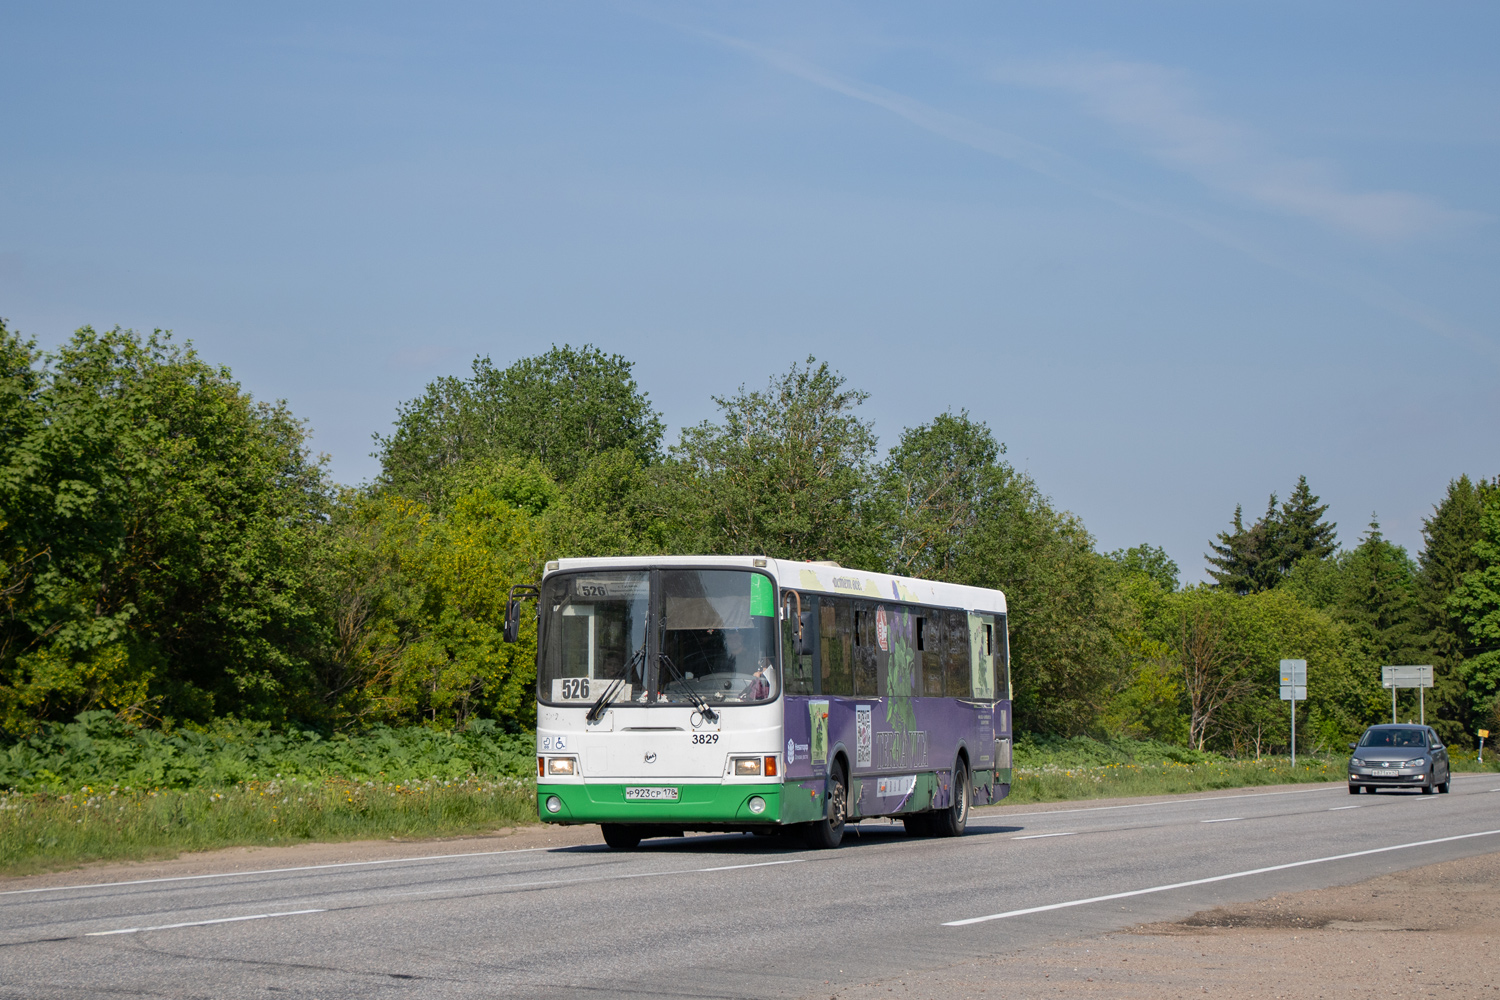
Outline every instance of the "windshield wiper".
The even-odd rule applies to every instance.
[[[615,679],[593,704],[586,715],[586,722],[591,723],[599,721],[607,707],[611,704],[629,677],[632,669],[644,658],[645,650],[645,641],[642,645],[633,655],[626,667],[622,677]]]
[[[709,704],[696,689],[692,686],[666,653],[659,653],[659,661],[667,666],[674,677],[693,701],[694,705],[705,720],[711,722],[717,722],[719,717]]]

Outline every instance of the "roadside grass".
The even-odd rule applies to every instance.
[[[1294,768],[1289,757],[1263,756],[1259,761],[1236,759],[1155,742],[1120,738],[1104,741],[1084,737],[1068,739],[1022,739],[1017,742],[1014,775],[1007,803],[1041,802],[1160,795],[1283,784],[1345,781],[1349,754],[1299,753]],[[1491,754],[1481,764],[1475,751],[1448,750],[1453,773],[1500,772],[1499,755]]]
[[[1297,783],[1318,783],[1344,780],[1346,773],[1344,758],[1306,758],[1299,754],[1295,768],[1288,758],[1264,758],[1260,761],[1208,760],[1200,762],[1122,763],[1069,767],[1052,764],[1015,768],[1007,804],[1177,794],[1190,792]]]
[[[283,845],[300,842],[387,838],[422,838],[483,833],[502,827],[535,822],[535,782],[528,778],[471,777],[399,782],[280,778],[220,788],[154,789],[85,786],[75,793],[13,793],[0,796],[0,874],[11,876],[68,868],[90,862],[175,857],[179,852],[248,845]]]
[[[131,727],[100,711],[0,746],[0,875],[14,876],[102,861],[142,860],[222,847],[395,838],[410,839],[477,834],[535,822],[534,737],[478,723],[458,733],[422,727],[376,728],[352,735],[270,730],[262,725],[222,720],[209,729],[164,732]],[[1343,780],[1346,755],[1299,756],[1295,769],[1286,758],[1235,760],[1150,740],[1021,736],[1016,743],[1010,802],[1024,803],[1170,794],[1273,784]],[[1481,765],[1473,752],[1451,751],[1454,771],[1500,771],[1493,751]]]

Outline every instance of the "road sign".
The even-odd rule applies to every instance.
[[[1488,738],[1490,735],[1490,731],[1483,729],[1478,730],[1478,735],[1482,738]]]
[[[1307,661],[1303,659],[1281,659],[1280,664],[1280,683],[1283,687],[1292,686],[1305,687],[1307,683]],[[1305,694],[1298,696],[1298,700],[1305,700]]]
[[[1291,717],[1291,764],[1295,767],[1296,755],[1296,702],[1307,699],[1306,683],[1307,660],[1303,659],[1280,659],[1280,682],[1281,700],[1290,701]]]
[[[1419,688],[1420,721],[1425,724],[1425,689],[1433,686],[1433,667],[1429,665],[1382,666],[1382,685],[1392,691],[1392,723],[1397,722],[1397,708],[1396,693],[1399,688]]]
[[[1433,688],[1433,667],[1429,665],[1408,665],[1406,666],[1382,666],[1383,686],[1389,688]]]

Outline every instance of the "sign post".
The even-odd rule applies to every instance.
[[[1485,738],[1490,735],[1488,730],[1482,729],[1478,730],[1479,740],[1479,749],[1478,760],[1481,764],[1483,761],[1483,747]]]
[[[1425,725],[1425,689],[1433,687],[1433,667],[1429,665],[1406,665],[1402,666],[1382,666],[1382,685],[1392,690],[1392,723],[1397,723],[1396,692],[1398,688],[1417,688],[1419,692],[1420,718],[1421,724]]]
[[[1295,768],[1296,741],[1295,736],[1295,717],[1297,700],[1306,700],[1306,677],[1307,663],[1305,659],[1281,659],[1280,664],[1280,699],[1291,702],[1291,763]]]

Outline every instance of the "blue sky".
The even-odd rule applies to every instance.
[[[1422,522],[1452,476],[1500,474],[1500,293],[1497,288],[1500,151],[1500,9],[1493,4],[1323,3],[1319,4],[708,4],[142,5],[6,4],[0,11],[7,65],[0,77],[0,316],[50,346],[81,325],[172,329],[262,398],[287,398],[345,483],[371,477],[370,437],[434,376],[464,372],[477,353],[503,364],[556,343],[593,343],[636,360],[638,378],[674,429],[714,415],[711,399],[816,354],[865,390],[882,442],[950,407],[983,419],[1059,505],[1079,513],[1105,550],[1147,541],[1165,546],[1192,579],[1237,502],[1256,513],[1305,473],[1352,545],[1376,511],[1388,535],[1416,551]]]

